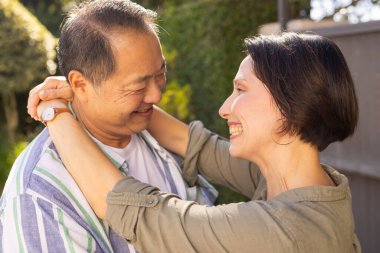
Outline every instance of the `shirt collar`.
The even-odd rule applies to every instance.
[[[348,179],[342,174],[338,172],[338,171],[327,165],[322,164],[322,167],[335,183],[337,186],[323,186],[319,185],[315,186],[310,186],[294,189],[289,190],[280,194],[272,199],[273,201],[277,200],[291,202],[314,201],[336,201],[344,199],[350,197],[349,192]]]
[[[122,168],[123,164],[126,164],[126,160],[116,152],[109,148],[105,148],[108,146],[98,140],[93,136],[86,130],[85,130],[86,132],[94,141],[99,147],[102,151],[111,161],[119,170],[124,169],[124,170],[127,168]]]
[[[107,152],[105,149],[107,145],[103,144],[102,142],[98,140],[81,124],[80,125],[85,132],[90,136],[99,147],[102,151],[111,161],[119,170],[125,169],[127,168],[122,168],[123,164],[126,164],[126,160],[114,151],[110,149],[107,149]],[[68,106],[73,116],[77,119],[77,117],[73,109],[72,104],[69,100],[68,105]]]

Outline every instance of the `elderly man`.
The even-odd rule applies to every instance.
[[[190,196],[201,196],[200,202],[211,204],[213,199],[207,198],[204,190],[197,192],[198,188],[190,189],[182,179],[180,167],[168,152],[159,146],[157,142],[144,130],[148,125],[153,109],[153,105],[161,100],[161,90],[166,84],[166,66],[157,34],[155,22],[155,13],[129,1],[123,0],[106,1],[96,0],[84,4],[73,10],[62,27],[58,53],[60,69],[70,84],[75,95],[69,109],[64,106],[48,107],[42,114],[42,121],[46,124],[52,124],[61,113],[73,113],[96,143],[125,175],[130,175],[158,187],[162,190],[177,194],[185,199],[195,199]],[[0,206],[0,238],[1,252],[136,252],[133,248],[111,230],[103,221],[98,219],[88,204],[81,191],[67,171],[49,136],[47,129],[36,137],[15,162],[5,187]],[[98,168],[93,168],[95,175]]]

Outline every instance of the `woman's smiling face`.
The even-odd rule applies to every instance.
[[[230,154],[233,156],[243,158],[250,160],[254,159],[270,150],[271,145],[277,144],[274,141],[275,136],[281,124],[281,114],[267,88],[256,76],[253,70],[254,64],[251,57],[247,56],[242,62],[236,75],[233,84],[234,88],[232,93],[225,101],[219,111],[220,116],[228,121],[230,133]]]

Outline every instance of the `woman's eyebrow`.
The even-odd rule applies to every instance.
[[[237,78],[233,80],[233,83],[235,86],[245,84],[243,83],[247,82],[247,80],[243,78]]]

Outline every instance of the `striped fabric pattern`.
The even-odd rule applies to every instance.
[[[28,146],[16,160],[13,166],[5,186],[3,194],[0,200],[0,252],[110,252],[136,252],[132,245],[127,244],[124,240],[113,232],[102,220],[98,219],[73,179],[65,168],[49,136],[47,129],[44,129]],[[176,192],[178,184],[185,184],[185,188],[189,189],[181,177],[181,170],[176,162],[170,154],[162,148],[158,144],[148,133],[144,132],[140,134],[156,157],[158,163],[163,165],[167,180],[171,180],[173,184],[172,191]],[[123,163],[110,153],[106,154],[120,170],[126,174],[123,170]],[[207,193],[205,202],[211,204],[216,196]],[[193,199],[188,194],[187,199]]]

